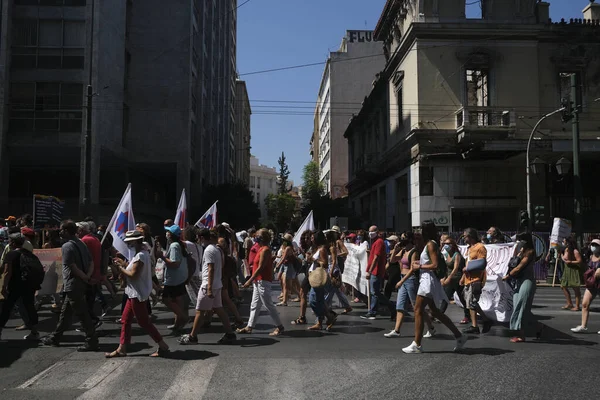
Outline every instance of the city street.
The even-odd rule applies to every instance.
[[[569,329],[579,324],[581,313],[561,310],[564,298],[559,288],[539,287],[535,299],[533,311],[545,326],[541,340],[534,340],[535,332],[528,332],[528,343],[513,344],[508,341],[506,327],[494,326],[488,335],[471,336],[463,353],[451,353],[455,342],[447,330],[437,323],[438,334],[432,339],[424,339],[423,346],[427,354],[407,355],[400,350],[411,342],[414,325],[411,318],[403,327],[401,339],[386,339],[382,336],[393,327],[387,316],[373,321],[359,319],[365,310],[364,305],[358,306],[350,316],[340,316],[332,332],[309,332],[289,324],[298,314],[298,302],[279,309],[288,330],[280,338],[270,338],[267,333],[274,327],[264,311],[254,334],[239,337],[234,345],[216,345],[223,329],[216,321],[209,332],[199,337],[200,344],[184,347],[177,344],[175,336],[167,339],[172,351],[170,359],[150,359],[153,343],[135,324],[133,343],[126,358],[105,360],[102,353],[117,348],[120,326],[116,324],[118,306],[106,318],[101,330],[101,353],[78,353],[74,350],[83,336],[73,331],[65,336],[66,343],[59,348],[42,347],[20,340],[24,333],[14,331],[14,327],[21,324],[20,319],[11,319],[3,333],[3,341],[0,345],[0,395],[2,399],[122,399],[285,399],[346,398],[357,399],[392,398],[429,399],[453,398],[474,399],[546,399],[563,397],[567,394],[572,398],[597,398],[598,358],[600,354],[600,316],[597,309],[590,316],[590,334],[572,335]],[[47,332],[55,326],[56,317],[46,305],[40,314],[42,331]],[[171,316],[160,303],[156,309],[158,328],[166,335]],[[448,313],[455,322],[461,318],[461,311],[450,305]],[[242,307],[242,315],[248,316],[247,302]]]

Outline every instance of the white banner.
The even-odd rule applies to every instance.
[[[185,187],[182,191],[179,203],[177,208],[176,215],[174,221],[174,225],[179,226],[182,230],[186,228],[187,216],[187,211],[186,198]]]
[[[501,279],[508,273],[508,263],[513,254],[515,243],[486,245],[487,253],[487,265],[486,270],[487,276],[486,283],[482,291],[479,302],[482,310],[488,317],[499,322],[505,322],[509,320],[511,315],[513,306],[512,301],[512,296],[513,292],[509,285]],[[462,255],[467,259],[467,246],[459,246]],[[463,306],[462,302],[455,292],[454,299],[457,305]]]
[[[310,230],[314,232],[315,228],[313,216],[313,212],[312,209],[296,233],[293,239],[293,243],[295,243],[299,248],[300,246],[300,242],[301,236],[305,231]]]
[[[343,283],[349,284],[361,293],[366,294],[369,283],[365,277],[368,260],[367,251],[367,243],[365,242],[360,245],[345,243],[348,253],[347,257],[344,263],[344,272],[342,275],[342,279]]]
[[[120,202],[116,210],[107,227],[106,231],[112,235],[113,239],[113,247],[124,256],[130,259],[135,255],[128,247],[124,241],[126,232],[134,230],[136,225],[132,209],[131,184],[129,184],[126,189]]]

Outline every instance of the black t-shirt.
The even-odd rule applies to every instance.
[[[13,288],[17,286],[21,286],[22,282],[21,275],[20,260],[21,252],[13,250],[6,254],[4,263],[8,265],[8,268],[11,268],[11,278],[8,284],[8,288]]]

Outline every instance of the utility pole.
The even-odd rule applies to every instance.
[[[83,203],[80,212],[83,216],[91,214],[91,189],[92,147],[92,108],[93,96],[94,96],[92,84],[93,74],[93,70],[94,34],[95,6],[95,0],[92,0],[91,9],[90,26],[89,71],[88,82],[86,95],[87,99],[86,104],[86,130],[84,138],[84,192]]]
[[[580,161],[579,163],[580,148],[579,114],[581,110],[581,105],[578,104],[579,98],[579,81],[577,73],[573,73],[571,76],[571,100],[573,107],[572,129],[573,151],[573,172],[574,194],[574,230],[579,248],[582,248],[582,221],[581,206],[583,194],[580,173]]]

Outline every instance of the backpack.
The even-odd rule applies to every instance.
[[[21,248],[20,253],[20,260],[21,280],[29,287],[35,290],[39,290],[44,279],[45,273],[43,266],[38,257],[31,252]]]

